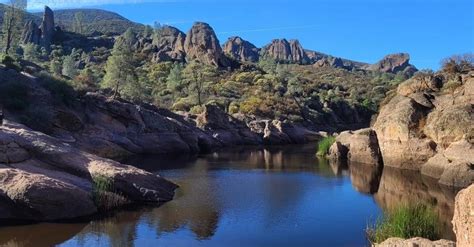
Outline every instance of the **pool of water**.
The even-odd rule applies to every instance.
[[[379,170],[362,165],[340,166],[314,157],[314,145],[279,148],[234,148],[196,157],[138,157],[125,162],[161,175],[180,185],[174,200],[159,207],[143,207],[117,211],[108,216],[96,218],[85,222],[63,223],[46,223],[22,226],[0,227],[0,245],[25,246],[217,246],[367,246],[365,231],[367,225],[381,215],[382,209],[389,208],[403,202],[423,201],[434,205],[440,217],[444,238],[453,239],[450,222],[453,210],[454,192],[443,188],[416,173],[391,169]]]

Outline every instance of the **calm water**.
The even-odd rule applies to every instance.
[[[389,208],[401,202],[425,201],[434,205],[440,216],[444,237],[453,239],[450,222],[453,210],[454,192],[440,187],[416,173],[389,169],[378,171],[369,167],[353,165],[349,168],[329,164],[314,157],[314,145],[270,149],[250,148],[236,148],[194,158],[190,157],[169,158],[157,157],[143,157],[126,161],[129,163],[162,175],[181,185],[174,200],[158,208],[148,207],[123,210],[106,217],[82,223],[54,224],[50,223],[0,228],[0,245],[15,246],[215,246],[366,246],[365,231],[367,223],[380,215],[383,208]]]

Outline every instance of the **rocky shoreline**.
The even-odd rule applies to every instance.
[[[453,88],[442,87],[448,82],[441,75],[427,76],[420,78],[413,78],[401,84],[395,93],[381,109],[373,126],[369,128],[356,131],[349,131],[343,132],[336,137],[336,142],[331,146],[329,155],[333,160],[352,163],[363,163],[374,166],[381,166],[420,171],[424,175],[436,179],[440,184],[451,187],[464,188],[474,183],[474,73],[470,72],[457,78],[459,85]]]

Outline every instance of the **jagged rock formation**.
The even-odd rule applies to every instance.
[[[41,35],[41,31],[38,26],[33,20],[28,20],[30,21],[27,21],[23,30],[22,35],[21,42],[24,44],[32,43],[36,44],[40,44]]]
[[[54,13],[49,7],[45,6],[42,22],[40,27],[38,28],[37,24],[32,20],[28,21],[25,25],[22,35],[21,39],[23,44],[32,43],[43,47],[49,49],[53,41],[55,30],[54,17]]]
[[[259,59],[259,49],[251,43],[239,37],[230,37],[227,42],[223,45],[223,52],[230,56],[232,58],[238,61],[243,62],[257,62]]]
[[[411,75],[413,75],[417,70],[414,66],[409,63],[410,59],[410,58],[409,54],[405,53],[398,53],[396,54],[391,54],[386,56],[381,60],[375,64],[371,65],[367,68],[368,70],[377,71],[388,73],[395,73],[402,72]]]
[[[184,49],[186,53],[186,60],[188,61],[197,60],[203,63],[208,65],[219,66],[226,66],[226,62],[223,56],[222,49],[220,45],[219,41],[213,29],[206,23],[196,22],[188,33],[185,40],[184,45]]]
[[[156,62],[171,61],[185,62],[186,55],[184,46],[186,38],[185,34],[179,30],[173,27],[169,26],[164,26],[160,31],[159,37],[153,40],[153,45],[156,51],[153,55],[152,61]]]
[[[262,48],[262,57],[268,57],[280,62],[286,62],[302,64],[306,64],[310,62],[310,60],[307,55],[305,51],[301,45],[298,40],[292,40],[288,41],[285,39],[275,39],[268,45]]]
[[[316,68],[326,67],[341,68],[346,68],[342,59],[340,58],[330,57],[326,57],[317,61],[313,66]]]

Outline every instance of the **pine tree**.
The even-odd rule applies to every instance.
[[[123,94],[126,96],[133,97],[139,89],[138,80],[135,71],[135,67],[133,53],[130,47],[131,40],[135,38],[133,32],[130,28],[124,35],[118,38],[114,45],[111,55],[108,60],[105,68],[106,74],[101,85],[104,88],[110,88],[113,92],[113,99],[117,98],[119,94]]]
[[[84,30],[83,26],[84,14],[81,12],[77,12],[74,16],[73,31],[80,34],[83,34]]]

